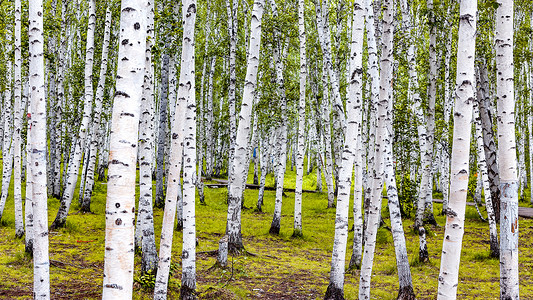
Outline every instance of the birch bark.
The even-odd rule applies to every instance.
[[[88,140],[90,142],[89,146],[89,150],[86,158],[88,161],[86,173],[86,180],[83,195],[83,199],[81,207],[81,212],[91,212],[90,206],[92,193],[94,185],[94,181],[97,149],[98,143],[100,139],[99,132],[103,101],[107,69],[108,61],[108,49],[110,36],[111,18],[111,11],[109,6],[106,11],[105,25],[100,70],[98,85],[96,90],[95,105],[93,112],[94,117],[91,126],[91,134]]]
[[[182,43],[182,52],[180,74],[175,113],[174,123],[171,127],[171,140],[166,195],[160,246],[158,268],[154,292],[154,299],[158,300],[167,299],[168,280],[170,268],[174,221],[176,216],[176,202],[180,193],[180,174],[182,166],[182,154],[188,150],[184,165],[187,165],[187,174],[184,169],[183,197],[189,197],[183,200],[183,226],[184,232],[182,260],[183,271],[182,276],[182,286],[180,299],[189,299],[194,295],[195,283],[194,278],[195,270],[194,266],[195,260],[195,241],[191,244],[191,240],[195,238],[194,207],[194,185],[193,178],[195,171],[187,160],[191,160],[194,166],[196,154],[191,152],[191,147],[195,149],[196,140],[190,140],[192,132],[196,132],[195,125],[191,122],[186,123],[185,118],[193,118],[188,111],[189,101],[195,101],[194,70],[194,27],[196,15],[196,2],[189,0],[183,2],[182,14],[184,22],[184,31]],[[187,133],[189,138],[185,140]]]
[[[47,143],[46,128],[46,90],[44,80],[44,71],[43,4],[41,0],[30,0],[29,5],[29,51],[30,55],[29,64],[29,74],[31,113],[31,135],[30,154],[32,165],[28,171],[31,175],[31,180],[34,240],[33,238],[33,256],[34,276],[33,299],[50,299],[50,271],[48,247],[48,211],[47,207],[46,156]]]
[[[358,152],[355,146],[359,135],[362,118],[362,78],[363,70],[362,62],[364,31],[364,22],[365,18],[362,0],[359,0],[354,3],[353,10],[353,20],[351,38],[350,77],[349,96],[347,100],[346,111],[348,116],[346,130],[344,146],[342,157],[343,162],[339,171],[338,192],[335,223],[335,233],[332,256],[330,278],[330,283],[326,292],[325,299],[344,299],[344,276],[346,249],[348,236],[348,219],[350,194],[354,164]]]
[[[432,201],[431,188],[431,151],[428,146],[428,128],[427,121],[424,117],[423,111],[421,105],[422,100],[418,91],[418,74],[416,68],[416,59],[415,55],[417,51],[415,42],[416,38],[416,32],[407,1],[403,0],[401,3],[402,15],[402,19],[406,28],[411,28],[409,39],[409,48],[407,54],[407,59],[409,62],[409,87],[410,91],[409,96],[414,103],[414,111],[416,115],[417,123],[418,140],[420,151],[420,159],[422,166],[423,173],[420,185],[420,190],[417,201],[417,207],[415,223],[415,227],[418,231],[419,237],[419,262],[425,262],[429,260],[429,256],[427,248],[425,228],[423,226],[424,208],[428,198]]]
[[[33,203],[32,199],[33,191],[32,192],[33,180],[31,174],[31,167],[32,165],[31,154],[29,150],[31,147],[31,105],[32,104],[28,103],[27,116],[27,129],[26,152],[25,151],[26,159],[26,180],[25,203],[24,211],[25,223],[25,252],[33,256],[34,233],[33,226]]]
[[[462,239],[464,232],[464,223],[469,173],[469,159],[472,113],[475,90],[475,75],[474,71],[477,0],[466,0],[460,2],[460,12],[457,53],[456,97],[454,113],[454,124],[451,163],[450,201],[447,211],[447,220],[445,229],[439,278],[438,299],[456,299]]]
[[[490,192],[490,187],[488,179],[487,169],[484,149],[483,146],[483,138],[481,124],[481,119],[479,113],[479,107],[476,101],[474,104],[474,112],[475,132],[476,146],[478,157],[478,177],[481,177],[488,217],[490,240],[489,239],[491,257],[498,258],[499,254],[498,233],[494,214],[492,200]],[[477,96],[482,95],[478,91]]]
[[[187,100],[187,109],[184,130],[183,156],[184,160],[183,173],[183,236],[182,259],[182,281],[180,293],[180,299],[191,300],[196,299],[196,230],[195,213],[196,161],[196,110],[195,87],[195,42],[196,0],[184,0],[182,9],[183,17],[183,33],[181,69],[179,88],[180,96]]]
[[[490,87],[486,62],[482,60],[479,70],[481,83],[480,82],[479,94],[483,93],[483,97],[478,97],[478,101],[483,132],[485,156],[486,160],[492,200],[496,221],[498,224],[500,219],[500,178],[497,159],[497,152],[494,135],[493,127],[493,120],[490,105],[491,107]]]
[[[133,290],[134,244],[136,167],[138,139],[138,127],[140,116],[140,108],[144,78],[146,39],[146,1],[140,0],[130,0],[121,2],[120,32],[117,69],[116,90],[114,99],[110,140],[109,175],[106,206],[106,227],[103,290],[102,299],[131,299]]]
[[[83,153],[83,149],[85,149],[88,131],[93,99],[93,89],[92,78],[94,50],[94,35],[96,20],[96,4],[95,0],[89,0],[89,19],[87,29],[86,58],[85,57],[84,104],[83,115],[76,143],[74,147],[74,153],[72,158],[69,162],[66,179],[66,183],[60,207],[55,219],[51,226],[51,229],[59,228],[64,226],[70,207],[78,179],[79,169]]]
[[[244,163],[248,154],[248,146],[247,146],[250,129],[252,105],[255,91],[260,54],[261,28],[261,23],[263,12],[264,0],[255,0],[252,12],[249,52],[245,82],[244,86],[241,110],[239,116],[239,121],[236,138],[234,162],[231,165],[232,169],[229,183],[228,206],[227,223],[226,232],[229,237],[228,247],[230,252],[234,252],[243,249],[241,226],[241,204],[243,200],[243,178],[242,174],[249,168]]]
[[[269,232],[276,235],[279,234],[281,225],[281,213],[283,197],[283,192],[284,178],[286,169],[287,153],[287,136],[286,111],[287,102],[285,90],[285,82],[283,74],[283,70],[284,68],[282,58],[283,57],[282,50],[283,45],[280,39],[279,32],[275,28],[274,33],[273,58],[275,62],[276,76],[277,93],[280,110],[280,119],[278,129],[280,133],[276,141],[279,154],[277,162],[276,187],[276,194],[273,218]],[[277,5],[276,5],[275,0],[270,0],[274,18],[278,19]],[[250,164],[244,164],[247,166]]]
[[[321,162],[324,168],[324,175],[326,183],[328,196],[328,202],[327,207],[331,208],[335,207],[335,200],[333,176],[333,162],[331,146],[331,133],[330,110],[329,90],[328,85],[329,82],[327,74],[326,60],[324,60],[323,65],[322,73],[323,91],[323,95],[321,103],[322,107],[322,126],[321,130],[323,138],[323,148],[325,161]]]
[[[157,250],[155,242],[154,224],[153,217],[153,206],[152,175],[154,144],[153,142],[154,130],[154,115],[153,111],[154,103],[154,99],[152,55],[152,48],[154,36],[154,6],[152,1],[147,1],[146,12],[146,23],[147,21],[146,33],[147,37],[146,42],[143,90],[143,94],[141,100],[141,112],[139,128],[139,155],[138,159],[139,165],[139,209],[137,218],[140,218],[141,225],[135,232],[140,231],[141,237],[141,251],[142,255],[141,272],[146,273],[155,274],[157,266]]]
[[[14,143],[13,136],[13,104],[11,98],[11,62],[7,53],[11,51],[11,46],[8,45],[5,53],[6,69],[6,74],[5,79],[7,83],[5,88],[3,100],[4,104],[3,111],[4,115],[4,129],[3,133],[2,156],[3,160],[2,173],[2,180],[0,204],[0,220],[2,217],[9,192],[9,189],[12,177],[13,165],[13,141]]]
[[[156,177],[156,187],[155,206],[160,208],[164,206],[165,190],[164,182],[165,168],[165,153],[167,134],[167,123],[168,115],[167,117],[168,96],[169,74],[169,67],[170,61],[169,54],[165,53],[162,58],[161,83],[160,89],[159,110],[159,117],[157,147]]]
[[[500,188],[501,195],[500,224],[500,299],[519,299],[518,249],[518,236],[519,232],[518,221],[518,187],[515,130],[514,75],[513,53],[514,45],[513,33],[514,9],[514,2],[510,0],[499,0],[496,12],[495,40],[496,48],[496,90],[498,117],[498,145],[497,156],[499,160]]]
[[[372,184],[369,212],[367,219],[367,234],[361,270],[359,289],[359,299],[370,299],[370,285],[377,231],[379,223],[381,208],[381,193],[383,188],[384,156],[385,143],[388,141],[387,124],[391,122],[388,111],[392,109],[393,45],[393,20],[394,0],[385,0],[383,3],[383,18],[382,55],[380,63],[381,68],[379,100],[377,103],[377,113],[376,142],[374,178]]]
[[[24,111],[22,106],[21,99],[22,86],[21,75],[22,62],[21,55],[21,0],[15,0],[15,28],[14,37],[15,39],[14,56],[14,126],[13,142],[14,152],[14,192],[15,214],[15,234],[17,238],[21,238],[24,234],[24,228],[22,204],[22,176],[21,153],[21,144],[22,116]]]
[[[294,225],[293,236],[297,237],[302,235],[302,197],[303,177],[304,167],[305,145],[304,135],[305,127],[305,109],[306,93],[307,71],[306,44],[305,19],[305,0],[298,0],[298,19],[300,54],[299,96],[298,109],[298,130],[297,143],[296,166],[295,206],[294,211]]]

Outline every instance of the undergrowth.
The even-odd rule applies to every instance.
[[[242,211],[242,231],[245,248],[253,255],[228,258],[229,268],[211,270],[216,258],[205,253],[218,248],[218,242],[225,232],[227,211],[227,188],[205,188],[206,206],[196,204],[197,237],[199,242],[197,260],[197,291],[202,299],[276,299],[281,298],[322,299],[328,285],[334,231],[335,209],[327,209],[326,184],[323,193],[303,193],[303,228],[301,237],[293,238],[294,193],[286,192],[283,203],[280,236],[273,236],[268,233],[274,208],[275,191],[265,191],[263,213],[248,209]],[[60,295],[54,299],[101,299],[104,253],[106,184],[96,183],[91,206],[93,214],[77,213],[79,209],[75,196],[66,227],[50,233],[51,285],[52,295]],[[499,297],[499,260],[489,258],[488,223],[480,222],[474,207],[467,207],[457,299],[475,299],[482,294],[487,300]],[[0,228],[0,299],[30,299],[32,294],[32,260],[24,251],[24,239],[16,240],[14,234],[13,198],[9,196]],[[404,219],[404,228],[414,288],[418,299],[434,299],[437,289],[445,217],[438,215],[442,206],[436,203],[434,209],[439,227],[427,226],[427,242],[430,258],[429,263],[418,263],[418,235],[412,229],[414,219]],[[399,288],[391,231],[381,227],[378,232],[372,280],[372,294],[374,299],[394,299]],[[520,219],[520,282],[521,296],[533,295],[533,220]],[[173,253],[169,286],[169,299],[177,299],[181,280],[180,254],[182,233],[174,232]],[[140,256],[135,256],[134,299],[152,299],[154,276],[140,274]],[[345,299],[356,299],[358,294],[359,269],[345,276]],[[154,209],[156,239],[158,248],[163,213],[162,209]],[[245,190],[245,206],[251,208],[256,206],[258,190]],[[59,199],[49,199],[49,223],[53,221],[59,207]],[[304,189],[316,190],[316,172],[304,177]],[[287,171],[285,188],[293,188],[295,183],[295,171]],[[349,232],[346,262],[350,259],[354,232]],[[382,216],[386,224],[391,224],[385,209]],[[273,177],[268,175],[267,184],[273,185]],[[247,182],[252,183],[253,175],[251,171]],[[354,224],[350,218],[349,229]]]

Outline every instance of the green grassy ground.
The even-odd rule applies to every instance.
[[[293,221],[294,193],[285,193],[282,213],[281,232],[279,236],[271,236],[268,232],[272,218],[275,195],[273,191],[265,191],[264,214],[250,209],[244,210],[242,215],[244,244],[248,251],[258,256],[242,256],[230,258],[230,269],[209,269],[216,260],[204,252],[216,249],[225,230],[226,208],[226,188],[205,190],[207,206],[197,204],[197,232],[199,240],[197,267],[199,299],[322,299],[328,284],[328,277],[334,229],[335,209],[326,209],[327,197],[325,193],[319,194],[305,193],[303,200],[303,238],[291,238]],[[77,194],[65,228],[50,234],[51,284],[52,299],[100,299],[103,269],[106,184],[96,183],[92,206],[94,214],[78,214]],[[488,224],[480,221],[473,207],[468,207],[467,212],[457,299],[497,299],[499,295],[499,260],[488,259]],[[10,195],[0,227],[0,299],[31,299],[32,283],[32,263],[30,258],[24,254],[24,242],[14,238],[13,199]],[[416,261],[418,237],[411,229],[414,220],[406,219],[404,223],[415,290],[419,299],[435,299],[444,227],[428,228],[430,263],[421,265]],[[372,281],[372,295],[374,299],[395,299],[398,283],[391,233],[382,227],[379,231]],[[520,286],[522,299],[533,299],[533,220],[520,219]],[[173,271],[169,286],[170,299],[177,299],[180,283],[180,265],[181,233],[175,231],[173,251]],[[345,295],[348,300],[357,298],[359,271],[346,275]],[[151,299],[152,292],[136,281],[134,299]],[[246,190],[245,195],[245,206],[254,208],[257,200],[257,190]],[[49,198],[49,221],[53,221],[59,205],[59,200]],[[304,189],[314,189],[316,185],[316,174],[305,176]],[[162,211],[155,209],[155,224],[157,240],[161,229]],[[285,186],[294,188],[295,172],[287,171]],[[136,280],[142,281],[139,276],[140,260],[136,257]],[[445,222],[444,217],[436,216],[441,227]],[[390,224],[386,209],[383,213],[386,223]],[[270,174],[266,184],[273,185],[273,178]],[[440,211],[440,205],[435,204],[435,212]],[[347,253],[347,262],[351,254],[351,246]],[[349,233],[349,243],[350,247],[353,233]]]

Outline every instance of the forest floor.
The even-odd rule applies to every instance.
[[[274,237],[268,233],[274,207],[275,191],[266,191],[263,213],[250,209],[244,209],[242,216],[243,241],[247,250],[255,255],[230,257],[228,269],[209,269],[216,261],[208,252],[217,249],[219,240],[225,231],[227,189],[223,188],[205,188],[206,205],[197,204],[197,234],[199,241],[197,260],[197,289],[200,299],[322,299],[328,284],[334,229],[335,209],[326,209],[327,197],[326,193],[305,193],[303,197],[303,238],[292,238],[294,193],[286,192],[282,212],[281,234]],[[106,184],[96,183],[92,205],[93,214],[77,214],[78,206],[76,196],[65,228],[50,233],[51,299],[100,299],[104,259],[104,245]],[[480,220],[474,207],[468,206],[466,213],[466,220],[458,288],[458,299],[499,299],[499,260],[489,258],[489,239],[488,224]],[[32,294],[32,260],[24,252],[24,240],[14,239],[13,199],[11,195],[6,206],[4,216],[0,222],[0,299],[30,299]],[[418,237],[412,230],[413,219],[403,219],[414,287],[418,299],[435,299],[445,221],[444,216],[436,215],[439,227],[427,226],[430,263],[422,264],[417,261]],[[372,299],[396,299],[398,281],[391,233],[385,228],[379,228],[371,289]],[[522,299],[533,299],[533,220],[520,218],[519,262],[520,266],[520,293]],[[180,285],[181,271],[180,263],[181,233],[176,231],[174,237],[172,272],[169,284],[169,299],[177,299]],[[134,299],[152,299],[152,292],[149,286],[154,278],[140,277],[140,257],[136,256]],[[357,299],[359,271],[346,274],[345,287],[345,299]],[[258,190],[245,190],[245,205],[254,209],[257,198]],[[53,220],[59,206],[59,200],[49,198],[49,223]],[[155,209],[155,225],[157,241],[161,230],[162,210]],[[314,190],[316,185],[316,175],[305,176],[304,189]],[[286,188],[294,188],[295,172],[288,171],[285,184]],[[353,232],[349,234],[347,263],[350,257]],[[385,205],[382,215],[386,224],[390,225]],[[273,186],[273,177],[268,175],[267,185]],[[442,206],[435,203],[434,212],[440,212]],[[520,205],[531,207],[529,203],[524,202]]]

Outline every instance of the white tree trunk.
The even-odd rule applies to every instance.
[[[442,184],[443,204],[441,214],[445,215],[449,199],[450,158],[449,147],[449,125],[450,117],[453,107],[454,101],[451,94],[450,83],[450,65],[452,50],[452,36],[453,31],[449,29],[446,47],[445,61],[444,90],[444,122],[443,133],[444,145],[442,153],[443,157],[443,167],[441,172],[442,176]],[[448,15],[450,15],[456,5],[454,5],[448,9]],[[448,28],[452,25],[447,21]]]
[[[137,218],[140,219],[140,228],[138,227],[135,233],[141,235],[141,240],[140,245],[142,256],[141,272],[146,273],[155,274],[157,266],[157,250],[155,242],[154,224],[153,217],[153,208],[152,173],[154,144],[153,140],[154,134],[154,99],[152,55],[152,48],[154,35],[153,31],[154,25],[154,7],[152,2],[148,1],[146,6],[147,34],[145,56],[145,71],[143,87],[143,93],[141,101],[141,112],[139,128],[139,155],[138,159],[139,165],[139,206]]]
[[[89,0],[89,19],[87,29],[86,58],[85,59],[85,81],[84,104],[83,115],[76,144],[75,143],[73,158],[69,161],[66,179],[66,183],[60,207],[55,219],[51,226],[52,230],[53,229],[65,226],[67,216],[69,211],[78,178],[80,164],[85,147],[91,114],[93,98],[93,87],[92,80],[94,49],[94,34],[96,22],[96,4],[95,0]]]
[[[14,132],[13,136],[14,158],[14,192],[15,214],[15,229],[17,238],[21,238],[24,234],[24,229],[22,201],[22,176],[21,153],[21,138],[23,110],[21,95],[22,90],[21,71],[22,66],[21,51],[21,0],[15,0],[15,41],[14,56],[15,60],[14,65]]]
[[[383,6],[383,24],[382,47],[382,55],[380,63],[381,68],[380,79],[380,88],[379,99],[377,103],[376,151],[374,155],[375,163],[370,202],[370,206],[368,211],[366,240],[362,263],[359,290],[359,299],[370,299],[370,291],[371,277],[377,231],[379,226],[381,207],[381,195],[383,187],[384,157],[385,144],[388,140],[387,124],[391,123],[390,116],[387,112],[392,109],[393,50],[393,16],[394,0],[385,0]]]
[[[173,228],[176,215],[176,206],[180,192],[180,174],[182,166],[182,154],[187,147],[187,160],[195,162],[196,154],[191,152],[191,146],[194,150],[196,141],[189,138],[189,146],[184,145],[185,136],[191,132],[196,132],[196,127],[190,128],[194,124],[185,122],[185,118],[192,118],[187,110],[191,100],[195,102],[194,93],[194,31],[193,31],[196,13],[196,2],[190,1],[184,1],[182,11],[185,24],[182,46],[182,53],[179,84],[177,94],[174,123],[171,127],[172,132],[168,169],[167,187],[161,237],[158,268],[154,292],[154,299],[166,299],[171,259],[171,251],[173,235]],[[184,193],[188,193],[188,199],[183,201],[184,251],[182,255],[182,263],[184,271],[182,278],[182,293],[194,292],[195,286],[195,266],[195,249],[195,241],[191,244],[191,239],[195,237],[194,214],[194,197],[190,194],[194,195],[194,185],[195,169],[188,165],[188,171],[184,175],[184,189],[186,180],[188,185]]]
[[[299,92],[298,113],[298,128],[297,143],[296,166],[295,206],[294,211],[294,226],[293,237],[302,236],[302,197],[303,177],[304,167],[305,145],[304,133],[305,129],[305,108],[306,94],[307,72],[306,44],[305,19],[305,0],[298,0],[298,22],[299,26],[300,60]]]
[[[439,278],[438,299],[456,299],[459,267],[462,243],[469,174],[469,159],[472,113],[475,90],[475,75],[474,71],[477,0],[465,0],[460,2],[460,18],[459,22],[456,85],[456,97],[454,113],[454,125],[451,163],[450,202],[446,212],[447,220],[445,229]]]
[[[243,174],[249,168],[245,164],[248,153],[248,143],[250,131],[251,116],[252,106],[257,79],[257,74],[260,55],[261,27],[261,23],[263,12],[264,0],[255,0],[252,13],[249,52],[245,82],[243,93],[241,110],[239,116],[239,121],[236,139],[234,160],[231,166],[232,170],[229,180],[228,208],[226,232],[229,237],[229,247],[230,253],[243,248],[241,229],[241,204],[243,200]]]
[[[483,141],[483,138],[481,124],[481,119],[477,102],[474,102],[474,112],[475,132],[476,146],[478,157],[478,175],[482,180],[482,184],[488,217],[490,238],[489,242],[490,244],[490,253],[492,258],[499,258],[499,253],[498,234],[492,201],[486,163]]]
[[[335,205],[334,201],[335,199],[334,191],[333,172],[333,162],[331,146],[331,134],[330,111],[329,91],[328,84],[329,80],[327,74],[326,59],[323,63],[322,78],[323,87],[322,108],[322,126],[321,130],[323,138],[323,147],[325,162],[323,160],[322,164],[324,168],[324,175],[326,183],[328,196],[328,202],[327,207],[332,209]]]
[[[514,47],[513,32],[514,8],[512,0],[500,0],[496,13],[495,41],[496,45],[496,89],[498,117],[498,146],[497,155],[499,162],[500,188],[501,195],[500,226],[500,299],[519,299],[518,249],[518,196],[517,161],[516,154],[514,96],[514,80],[513,51]]]
[[[384,160],[385,177],[387,188],[388,201],[393,239],[394,244],[399,282],[399,290],[397,299],[404,300],[412,300],[416,299],[412,283],[412,279],[409,264],[404,231],[402,223],[400,205],[397,189],[396,180],[393,163],[393,152],[392,141],[393,137],[392,130],[392,122],[389,122],[388,127],[389,133],[388,140],[385,146],[385,156]],[[389,121],[393,121],[392,120],[389,115]],[[387,113],[391,114],[391,110]]]
[[[284,68],[282,59],[284,55],[282,53],[284,47],[279,33],[275,28],[274,32],[273,59],[275,63],[276,77],[277,93],[280,112],[280,122],[276,125],[280,126],[277,129],[280,133],[276,141],[276,147],[279,151],[279,155],[277,160],[276,189],[276,194],[273,218],[269,232],[269,233],[277,235],[279,234],[281,225],[281,214],[283,195],[283,189],[288,149],[287,148],[287,129],[286,110],[287,102],[285,90],[285,83],[283,74]],[[278,19],[277,7],[274,0],[271,1],[274,18]]]
[[[362,0],[359,0],[354,3],[353,12],[353,20],[351,36],[350,77],[349,95],[346,106],[347,118],[344,147],[342,155],[342,162],[337,182],[338,190],[335,224],[335,233],[332,256],[330,278],[330,283],[326,292],[325,299],[343,299],[344,291],[344,275],[346,250],[348,235],[348,222],[350,194],[352,179],[352,173],[356,156],[359,152],[354,145],[357,145],[357,139],[360,134],[362,118],[362,79],[363,69],[362,62],[364,31],[364,24],[365,16]]]
[[[131,299],[133,290],[134,248],[135,198],[136,167],[138,139],[138,128],[140,116],[140,107],[143,91],[142,87],[144,79],[146,40],[146,2],[141,0],[122,1],[121,7],[120,30],[116,86],[113,108],[110,142],[109,173],[106,207],[106,224],[103,290],[102,299]]]
[[[46,127],[46,90],[44,80],[44,69],[43,6],[42,0],[31,0],[29,4],[29,74],[31,113],[31,136],[30,153],[32,165],[28,172],[31,173],[33,221],[34,238],[33,245],[34,280],[33,293],[34,299],[50,299],[50,271],[48,247],[48,211],[47,206],[46,155],[47,144]]]
[[[403,0],[401,3],[403,23],[406,28],[412,28],[410,34],[410,44],[407,55],[407,59],[409,63],[409,96],[414,103],[414,111],[416,115],[417,123],[418,140],[420,151],[420,159],[423,172],[417,202],[417,207],[415,223],[415,227],[418,231],[419,237],[419,261],[424,262],[428,261],[429,257],[427,248],[425,228],[423,226],[424,208],[428,198],[432,200],[431,189],[431,151],[428,146],[428,142],[427,123],[421,105],[422,101],[418,91],[418,74],[416,68],[416,29],[412,20],[407,1]]]
[[[7,83],[4,93],[4,105],[2,113],[5,114],[4,121],[4,126],[2,150],[3,165],[2,168],[2,181],[0,203],[0,220],[2,217],[9,192],[9,189],[12,177],[13,165],[13,141],[14,143],[13,136],[13,104],[11,98],[11,67],[12,64],[7,53],[12,46],[8,45],[6,51],[5,57],[6,65],[6,77],[5,79]]]
[[[156,186],[155,207],[164,207],[165,189],[164,183],[165,167],[165,152],[167,136],[167,123],[168,115],[167,117],[168,96],[169,74],[169,69],[170,61],[169,54],[164,53],[162,57],[160,94],[159,103],[159,114],[157,148],[156,175]],[[166,173],[168,177],[169,171],[168,169]]]
[[[28,96],[29,91],[28,84],[29,80],[27,80],[25,86],[23,95],[23,99],[26,99],[24,107],[27,107],[27,112],[26,116],[27,120],[27,135],[25,151],[26,163],[26,184],[24,212],[25,224],[25,252],[32,255],[33,251],[33,219],[32,188],[33,181],[31,177],[31,156],[30,152],[31,144],[31,103],[28,102],[29,94]]]
[[[433,213],[433,200],[432,196],[433,188],[433,165],[435,165],[433,153],[434,145],[435,121],[435,105],[437,89],[437,61],[436,38],[436,31],[437,27],[435,21],[435,14],[437,13],[433,6],[433,0],[428,0],[427,2],[429,30],[430,28],[429,37],[430,41],[428,50],[429,54],[429,71],[428,78],[429,82],[428,87],[428,108],[426,117],[427,125],[427,142],[426,155],[425,153],[427,163],[424,166],[424,174],[429,177],[426,182],[427,186],[425,189],[426,193],[424,196],[424,217],[428,223],[435,225],[436,223]]]
[[[533,113],[530,113],[527,118],[528,129],[529,133],[529,151],[530,175],[529,173],[530,179],[530,192],[533,188],[533,171],[532,173],[533,167]],[[529,83],[530,96],[529,99],[529,108],[531,112],[533,105],[533,61],[529,66],[529,76],[530,74]],[[530,193],[530,197],[529,201],[533,204],[533,193]],[[531,24],[533,24],[533,11],[532,14]],[[533,43],[532,41],[531,51],[533,51]]]
[[[86,180],[84,188],[82,205],[81,206],[81,211],[86,212],[90,212],[90,206],[92,193],[94,185],[95,168],[98,149],[98,143],[100,139],[99,132],[103,101],[106,77],[108,61],[108,49],[110,36],[111,18],[111,11],[108,6],[106,13],[104,35],[102,50],[102,56],[100,68],[99,80],[96,92],[95,103],[95,107],[93,113],[94,117],[91,124],[91,131],[92,133],[88,139],[89,143],[89,151],[86,158],[88,161],[86,173]]]
[[[238,34],[238,6],[239,2],[236,0],[231,1],[229,0],[226,3],[228,18],[228,32],[230,41],[229,50],[229,80],[228,95],[229,119],[229,143],[228,166],[228,181],[232,175],[236,145],[235,144],[237,135],[236,102],[236,81],[237,83],[236,66],[237,36]],[[228,194],[229,192],[230,185],[228,185]],[[231,244],[231,237],[230,239],[230,246]]]
[[[196,234],[195,211],[195,191],[197,177],[196,172],[196,115],[195,82],[195,42],[196,0],[184,0],[182,10],[184,23],[183,34],[180,82],[178,94],[178,98],[185,98],[187,102],[187,109],[184,130],[184,139],[183,156],[184,160],[183,171],[183,236],[182,259],[182,281],[180,295],[180,299],[189,300],[196,299]]]

